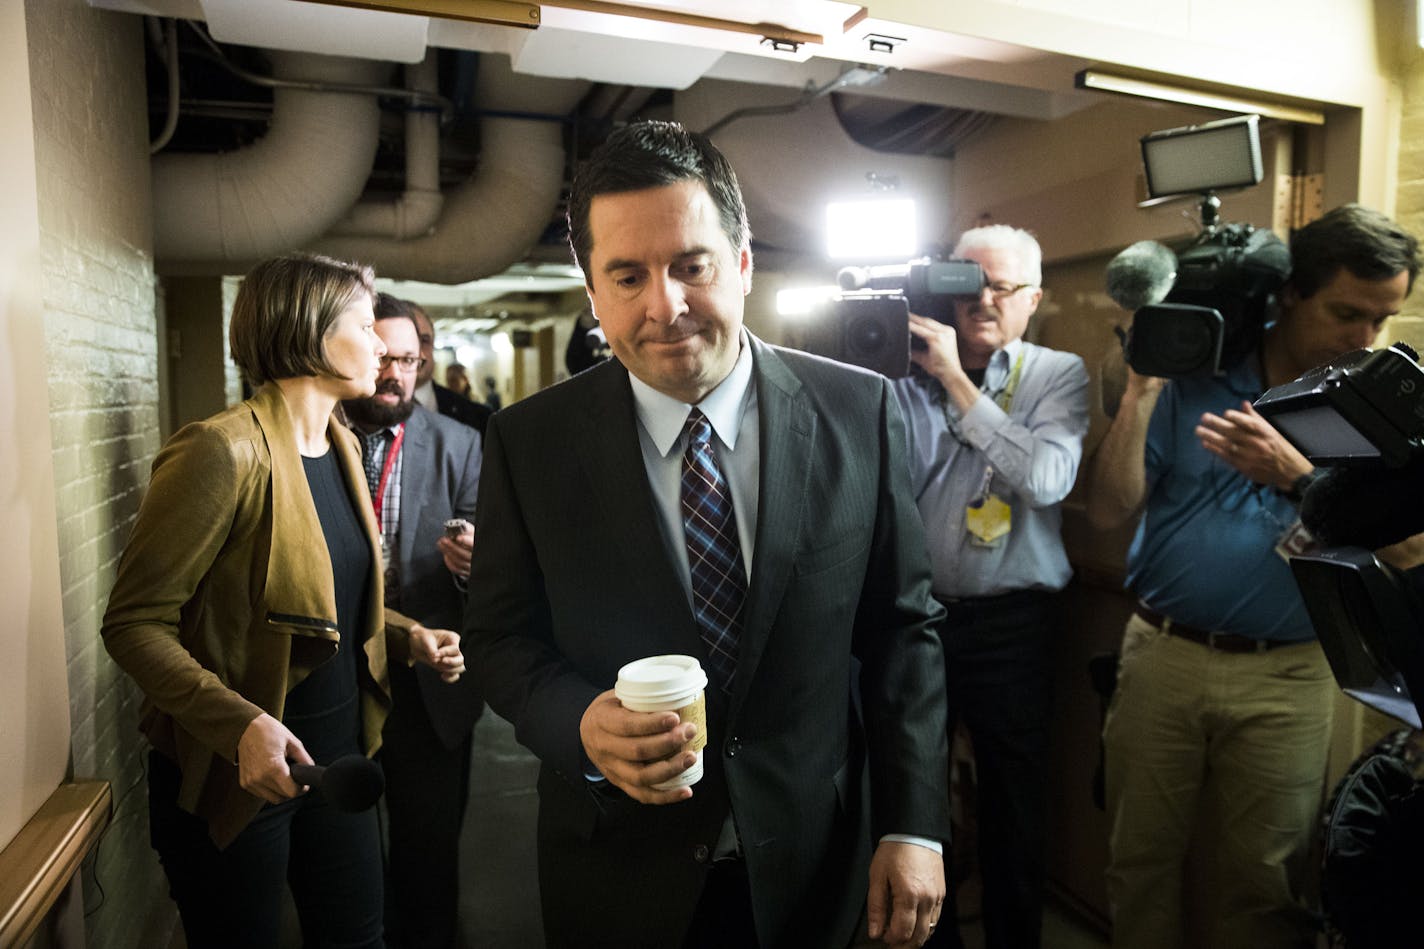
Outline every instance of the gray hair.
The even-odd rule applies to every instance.
[[[959,257],[971,250],[1002,250],[1013,253],[1020,269],[1016,279],[1037,287],[1042,283],[1042,251],[1035,237],[1028,231],[1001,224],[996,224],[974,228],[963,233],[956,244],[953,253],[953,257]]]

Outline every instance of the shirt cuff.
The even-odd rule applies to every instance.
[[[927,848],[943,856],[943,844],[937,840],[910,835],[894,834],[886,834],[879,839],[881,843],[890,842],[911,844]]]
[[[973,446],[982,450],[991,442],[995,434],[1009,416],[988,394],[981,393],[979,397],[960,418],[960,430],[965,439]]]

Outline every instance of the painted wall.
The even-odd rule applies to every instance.
[[[0,600],[6,604],[6,621],[0,625],[0,827],[1,850],[65,777],[70,748],[54,478],[50,452],[50,427],[45,401],[47,364],[43,320],[39,203],[25,11],[18,3],[0,5],[0,120],[8,133],[0,138],[0,220],[5,222],[0,231],[0,500],[7,549],[0,575]]]
[[[24,6],[29,49],[39,232],[39,257],[58,534],[58,562],[63,601],[63,639],[67,668],[73,776],[106,778],[113,784],[116,812],[91,874],[86,874],[89,908],[99,904],[95,875],[104,889],[103,902],[88,920],[90,947],[139,945],[147,918],[167,890],[148,844],[140,739],[137,730],[138,692],[105,654],[97,634],[118,558],[127,538],[159,440],[154,276],[151,253],[151,208],[141,19],[91,9],[81,0],[28,0]],[[43,412],[42,387],[33,387],[27,402],[28,413]]]

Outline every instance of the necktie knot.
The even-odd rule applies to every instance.
[[[684,426],[684,432],[687,436],[689,447],[707,445],[710,441],[712,430],[709,420],[699,409],[693,407],[686,420]]]

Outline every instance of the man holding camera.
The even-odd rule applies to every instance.
[[[456,629],[462,615],[474,533],[468,522],[446,529],[446,521],[473,518],[481,468],[481,435],[473,428],[420,407],[413,398],[423,358],[417,322],[404,302],[380,293],[375,306],[375,331],[387,346],[375,392],[371,397],[343,402],[343,408],[362,441],[366,473],[382,536],[387,605],[425,622]],[[468,799],[473,727],[484,704],[473,675],[451,685],[420,669],[394,665],[389,669],[393,706],[383,730],[382,762],[386,777],[386,805],[389,818],[387,942],[403,949],[453,946],[457,937],[459,835]]]
[[[940,628],[945,650],[949,734],[962,716],[973,740],[978,784],[979,851],[987,947],[1038,947],[1043,895],[1052,597],[1072,574],[1061,540],[1060,504],[1074,485],[1088,422],[1088,375],[1080,357],[1027,343],[1022,338],[1041,297],[1041,249],[1032,234],[1000,224],[968,230],[960,239],[952,256],[979,264],[985,283],[976,297],[954,300],[952,323],[911,314],[911,333],[919,343],[910,356],[920,371],[895,385],[908,422],[912,485],[927,532],[936,596],[948,612]],[[958,928],[945,925],[930,944],[960,946]]]
[[[1171,948],[1183,945],[1182,871],[1200,805],[1209,804],[1218,821],[1204,852],[1213,855],[1211,945],[1231,949],[1314,946],[1315,924],[1306,887],[1311,840],[1321,804],[1335,687],[1285,557],[1299,537],[1298,502],[1313,466],[1250,406],[1264,390],[1372,342],[1382,323],[1402,306],[1420,266],[1417,241],[1380,213],[1348,204],[1294,233],[1291,243],[1292,270],[1259,348],[1218,376],[1166,380],[1129,373],[1123,400],[1093,463],[1089,518],[1100,529],[1115,526],[1146,511],[1128,555],[1128,587],[1140,597],[1122,644],[1118,683],[1105,727],[1107,801],[1111,830],[1107,879],[1116,946]],[[1252,302],[1265,319],[1266,299]]]

